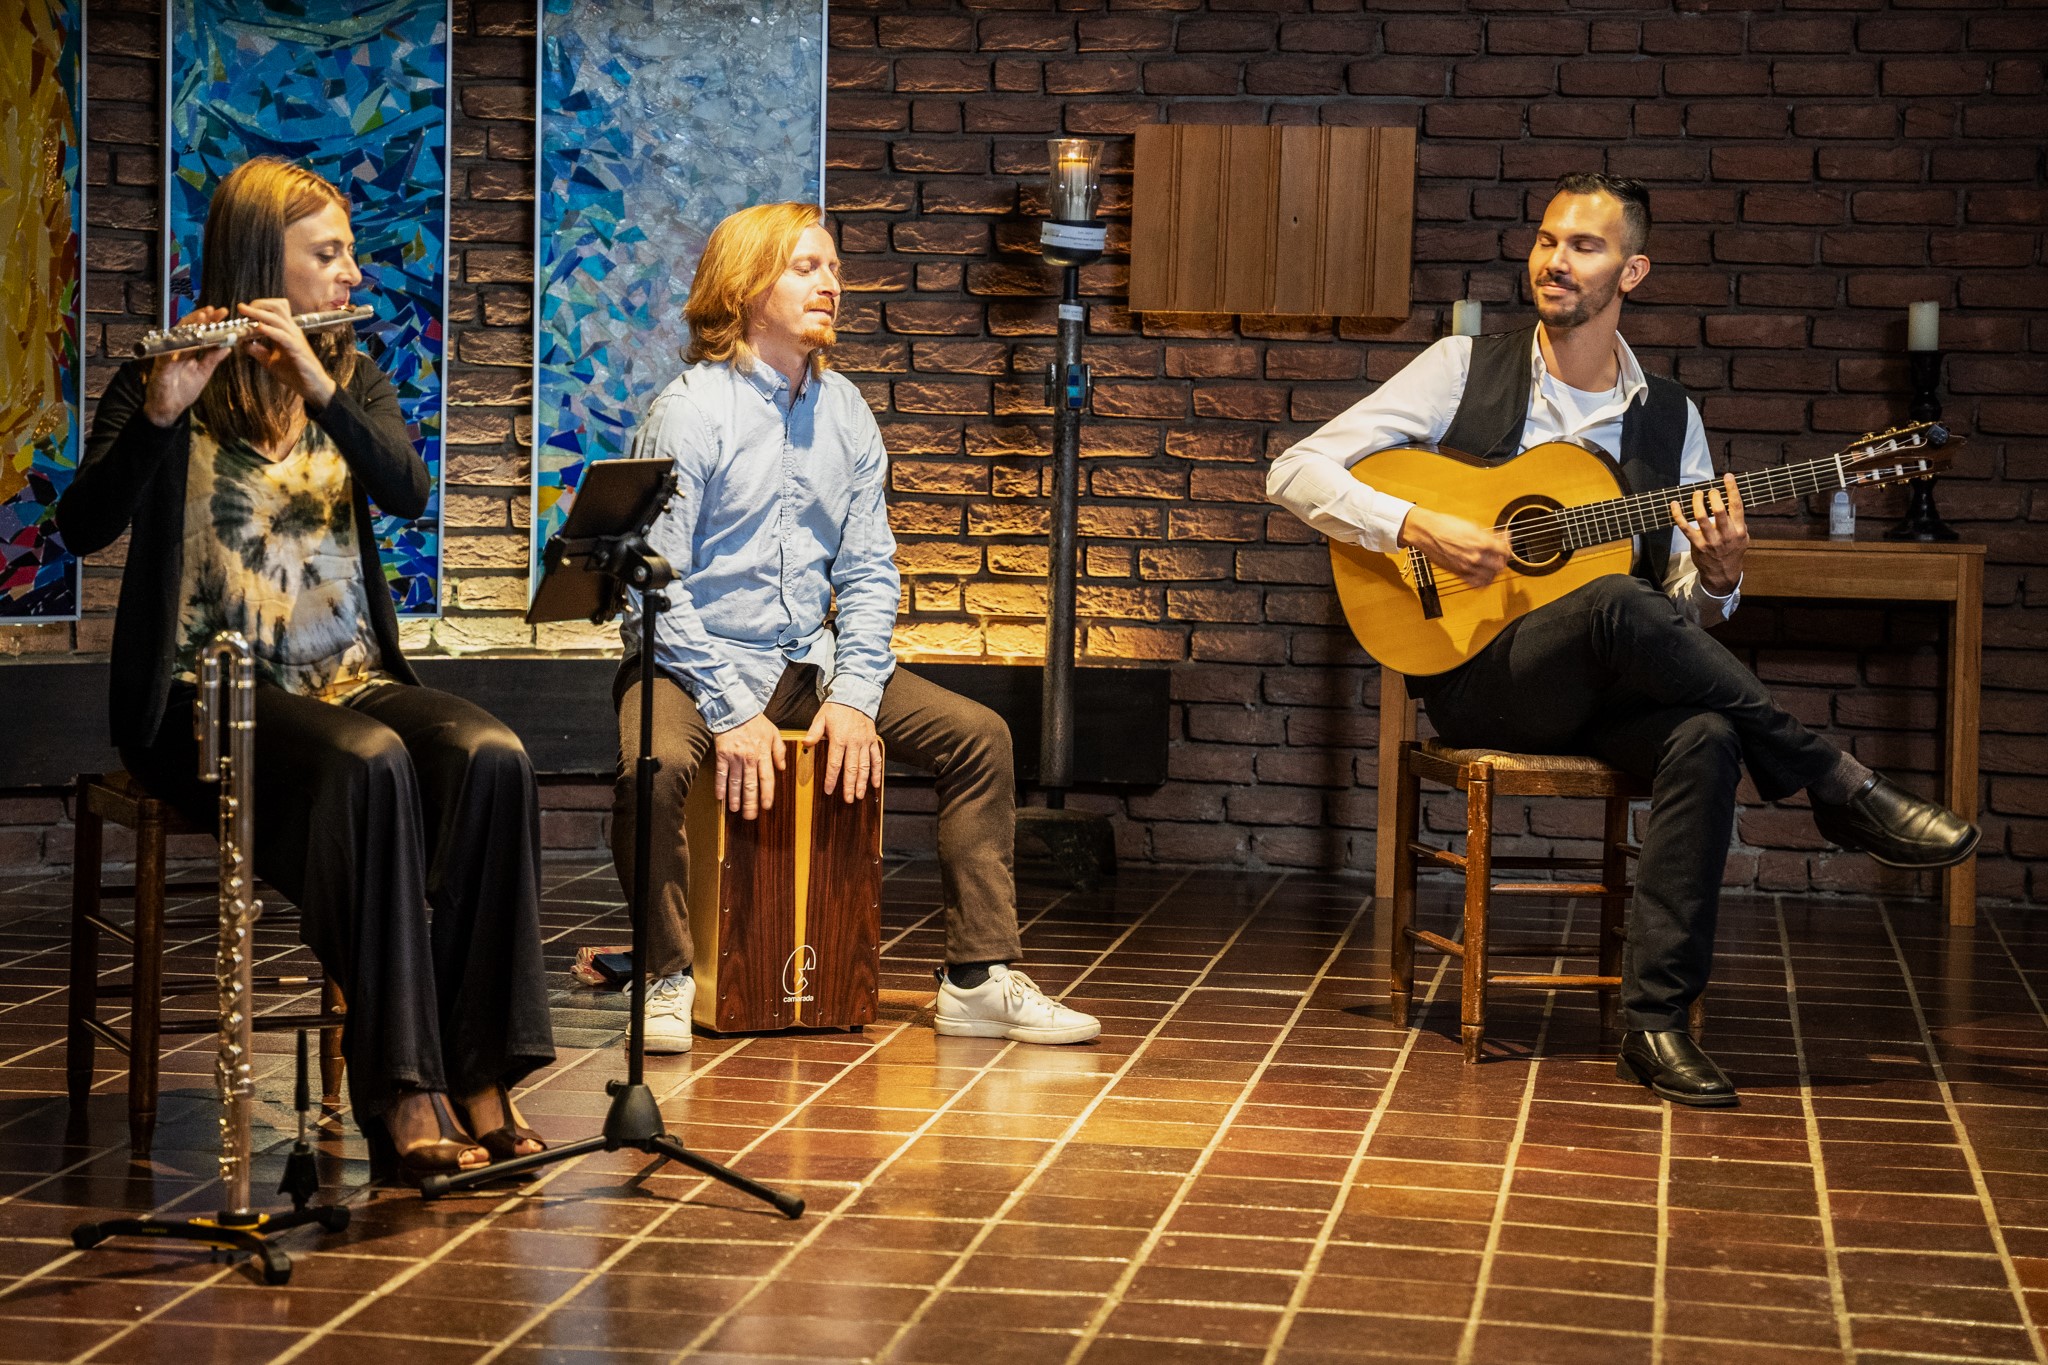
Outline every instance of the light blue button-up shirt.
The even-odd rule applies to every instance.
[[[761,362],[746,370],[720,361],[691,366],[657,396],[633,439],[632,456],[669,458],[678,472],[678,494],[650,532],[651,547],[673,565],[679,579],[668,591],[671,607],[656,624],[656,664],[686,688],[712,732],[730,730],[761,713],[789,663],[818,665],[822,698],[874,715],[896,661],[890,645],[901,591],[886,507],[887,455],[877,423],[857,388],[829,370],[795,394],[781,373]],[[623,633],[629,656],[638,650],[638,594],[632,594]]]

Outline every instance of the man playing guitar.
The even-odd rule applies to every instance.
[[[1579,441],[1616,454],[1630,492],[1706,482],[1687,507],[1671,502],[1672,533],[1638,537],[1633,574],[1608,574],[1509,623],[1478,654],[1448,672],[1410,680],[1441,737],[1452,746],[1591,754],[1650,783],[1652,790],[1623,957],[1621,1074],[1676,1102],[1707,1107],[1736,1104],[1735,1086],[1686,1032],[1687,1010],[1708,982],[1718,898],[1743,766],[1769,801],[1806,789],[1823,835],[1893,866],[1936,869],[1973,853],[1979,831],[1946,808],[1907,793],[1813,733],[1774,703],[1767,689],[1706,630],[1737,610],[1748,533],[1734,476],[1717,488],[1699,412],[1675,382],[1646,375],[1617,329],[1624,298],[1648,276],[1649,192],[1638,182],[1597,174],[1565,175],[1537,231],[1528,268],[1539,324],[1511,334],[1443,338],[1361,402],[1276,458],[1267,479],[1268,498],[1334,540],[1385,553],[1408,547],[1463,584],[1482,589],[1508,566],[1512,546],[1501,532],[1371,488],[1347,471],[1364,457],[1390,447],[1427,442],[1496,462],[1548,441]]]

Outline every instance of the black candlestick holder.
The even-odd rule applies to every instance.
[[[1905,516],[1883,534],[1888,541],[1948,542],[1959,541],[1959,534],[1940,517],[1934,498],[1934,476],[1909,481],[1909,502]],[[1942,414],[1939,392],[1943,353],[1939,351],[1909,351],[1908,356],[1910,387],[1909,415],[1915,422],[1939,420]]]

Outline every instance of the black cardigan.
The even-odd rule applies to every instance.
[[[179,612],[190,429],[189,411],[169,428],[159,428],[144,415],[145,366],[135,360],[123,365],[98,401],[82,463],[53,513],[68,550],[87,556],[114,542],[133,523],[116,615],[109,689],[112,740],[117,747],[148,748],[156,739],[172,685]],[[383,512],[410,519],[425,511],[431,491],[428,471],[411,444],[391,383],[370,358],[359,351],[352,377],[312,419],[331,437],[349,468],[359,547],[371,616],[385,671],[407,684],[418,680],[400,653],[395,610],[380,566],[368,502],[372,497]]]

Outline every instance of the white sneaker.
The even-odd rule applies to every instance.
[[[692,1018],[696,988],[693,975],[680,972],[651,981],[645,1004],[645,1051],[651,1054],[677,1054],[690,1052],[693,1044]]]
[[[972,989],[961,989],[944,977],[941,981],[934,1024],[937,1033],[948,1036],[995,1037],[1036,1044],[1069,1044],[1090,1041],[1102,1031],[1098,1019],[1058,1003],[1045,996],[1028,975],[1001,964],[990,965],[988,981]]]

